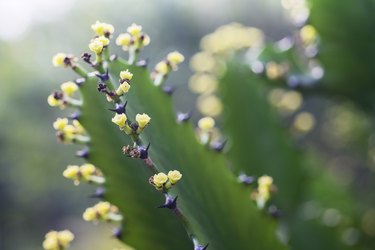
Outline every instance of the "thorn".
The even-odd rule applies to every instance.
[[[148,60],[141,60],[137,62],[136,65],[137,66],[146,68],[148,64]]]
[[[97,198],[102,199],[104,198],[105,190],[104,188],[100,187],[96,189],[94,194],[89,197],[92,198]]]
[[[186,113],[178,112],[177,115],[177,122],[180,123],[188,121],[191,118],[192,112],[190,111]]]
[[[127,101],[123,104],[120,104],[116,103],[115,109],[110,109],[108,110],[118,113],[116,114],[121,114],[126,112],[126,107],[128,102]]]
[[[75,111],[77,112],[72,113],[68,118],[72,120],[78,120],[79,116],[80,116],[80,112],[79,111]]]
[[[76,151],[76,156],[79,157],[86,159],[88,159],[89,153],[89,152],[88,148],[84,148],[84,149]]]
[[[209,244],[207,244],[204,246],[199,245],[194,247],[194,250],[206,250],[207,249]]]
[[[101,74],[97,73],[95,74],[102,82],[106,82],[105,81],[109,80],[108,68],[107,68],[105,73]]]
[[[255,179],[253,176],[249,176],[243,173],[242,173],[237,177],[239,178],[237,178],[239,182],[244,184],[247,185],[252,185],[250,184],[254,183]]]
[[[282,217],[282,213],[281,210],[274,205],[270,205],[272,206],[269,206],[267,211],[273,218],[277,219],[281,217]]]
[[[87,53],[83,53],[81,56],[81,57],[83,60],[85,62],[92,66],[93,66],[92,62],[91,61],[91,54]]]
[[[174,198],[171,196],[167,194],[165,195],[166,201],[165,199],[165,204],[162,205],[157,208],[165,208],[172,209],[176,209],[177,205],[177,200],[178,196],[174,197]]]
[[[171,86],[164,85],[162,88],[162,89],[166,94],[171,95],[174,93],[175,89],[175,87]]]
[[[112,232],[113,237],[116,237],[114,238],[120,239],[122,235],[122,228],[120,227],[116,227],[118,228],[114,228]]]
[[[75,81],[75,82],[78,86],[82,86],[85,81],[85,78],[77,78]]]
[[[116,54],[112,54],[109,59],[110,61],[114,61],[117,60],[117,55]]]
[[[218,141],[213,144],[212,148],[217,152],[222,152],[222,151],[224,148],[227,142],[227,140],[223,140],[225,141]]]
[[[139,153],[139,158],[142,159],[147,159],[148,157],[148,151],[150,144],[150,142],[147,147],[146,148],[146,149],[142,147],[138,147]]]

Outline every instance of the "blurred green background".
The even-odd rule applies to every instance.
[[[85,208],[95,202],[89,197],[94,191],[92,187],[81,185],[78,189],[60,175],[67,165],[77,161],[74,157],[75,147],[67,147],[56,142],[52,122],[62,113],[47,107],[46,96],[61,83],[73,77],[73,73],[51,67],[51,57],[59,51],[78,55],[87,50],[87,45],[93,34],[89,26],[97,20],[114,24],[117,34],[133,22],[139,23],[150,36],[152,43],[141,54],[141,58],[149,58],[151,65],[163,58],[167,52],[177,49],[188,59],[199,50],[199,39],[219,26],[233,21],[263,29],[268,41],[276,41],[292,33],[293,27],[279,0],[197,0],[183,1],[161,0],[91,1],[55,0],[0,0],[0,189],[0,250],[27,250],[40,249],[44,234],[51,229],[70,229],[77,235],[72,250],[99,249],[111,249],[119,245],[111,236],[111,227],[103,225],[96,226],[83,222],[81,215]],[[344,190],[350,189],[354,196],[363,201],[363,212],[375,202],[369,190],[373,190],[374,184],[375,137],[371,112],[363,111],[349,100],[344,99],[312,97],[307,99],[305,108],[317,116],[317,127],[310,135],[296,139],[302,147],[319,151],[327,170],[334,175]],[[195,96],[189,92],[186,84],[191,73],[187,62],[167,80],[171,85],[182,85],[176,93],[176,106],[183,110],[195,105]],[[369,234],[372,238],[375,234],[375,228],[370,226]]]

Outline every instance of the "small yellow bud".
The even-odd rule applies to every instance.
[[[103,217],[105,218],[108,214],[109,213],[111,208],[111,204],[108,202],[100,202],[96,204],[94,208],[96,209],[97,213],[98,213]]]
[[[168,74],[170,69],[169,68],[166,62],[164,61],[162,61],[158,63],[155,67],[155,71],[160,74],[163,75],[164,75]]]
[[[132,39],[130,34],[126,33],[123,33],[118,36],[116,40],[116,44],[119,46],[124,46],[126,47],[130,45]]]
[[[57,118],[55,122],[53,124],[54,129],[57,130],[63,130],[66,125],[68,125],[68,119],[66,118]]]
[[[184,56],[180,53],[177,51],[173,51],[175,52],[172,52],[167,55],[167,59],[168,61],[171,65],[174,70],[178,69],[177,68],[177,65],[181,64],[184,60]]]
[[[269,176],[265,175],[260,177],[259,177],[258,181],[258,185],[261,186],[265,187],[269,187],[271,186],[273,182],[273,178]]]
[[[90,50],[97,54],[100,54],[102,52],[103,48],[103,44],[100,40],[96,39],[94,39],[94,40],[90,42],[89,47]]]
[[[212,130],[210,129],[214,128],[215,124],[215,120],[211,117],[205,117],[201,118],[198,122],[198,126],[201,130],[205,131]]]
[[[127,116],[124,114],[117,114],[117,112],[113,118],[112,117],[112,122],[119,126],[121,128],[125,127],[126,122],[127,120]]]
[[[93,221],[97,220],[97,211],[92,207],[88,207],[90,208],[87,208],[83,214],[83,219],[86,221]]]
[[[99,36],[101,37],[95,38],[103,44],[103,46],[107,46],[110,42],[110,40],[104,36]]]
[[[64,61],[65,61],[66,56],[67,55],[63,53],[59,53],[57,54],[53,57],[52,62],[55,67],[66,67],[66,65]]]
[[[136,38],[138,38],[140,35],[142,31],[142,26],[138,25],[134,23],[132,25],[127,28],[127,32],[129,33]]]
[[[153,177],[153,183],[154,183],[156,187],[162,187],[168,180],[168,176],[165,174],[161,172],[162,173],[155,174]]]
[[[136,120],[139,126],[139,128],[143,129],[145,127],[148,125],[151,119],[147,114],[143,113],[144,114],[137,114],[136,116]]]
[[[310,44],[314,42],[317,38],[317,32],[315,28],[313,26],[309,25],[306,25],[302,27],[300,31],[300,36],[302,40],[305,44]]]
[[[133,76],[133,74],[127,69],[128,70],[122,71],[120,73],[120,78],[123,80],[131,80]]]
[[[76,132],[76,128],[72,125],[66,125],[63,130],[63,132],[67,135],[74,135]]]
[[[64,170],[63,175],[64,177],[68,179],[75,180],[79,178],[79,174],[80,170],[79,166],[75,165],[70,165]]]
[[[174,171],[169,171],[168,174],[169,182],[170,180],[171,184],[175,184],[176,183],[182,178],[182,174],[177,170],[172,170]]]
[[[130,84],[125,81],[126,82],[124,82],[121,84],[120,85],[116,91],[117,96],[118,95],[122,95],[123,93],[127,93],[129,90],[131,86],[130,85]]]
[[[67,82],[66,82],[62,84],[61,85],[61,89],[65,95],[66,94],[68,96],[72,96],[74,92],[75,93],[78,89],[78,88],[77,84],[71,81]]]
[[[64,230],[59,232],[58,233],[58,238],[60,245],[62,245],[64,247],[68,247],[70,243],[74,238],[73,232],[72,234],[69,230]]]
[[[96,172],[96,169],[94,165],[90,164],[84,164],[82,165],[81,165],[79,169],[81,174],[84,179],[88,181],[92,175]]]
[[[114,31],[114,27],[110,24],[104,23],[97,21],[96,22],[96,23],[92,25],[91,24],[91,29],[99,36],[110,36]]]
[[[52,107],[60,106],[62,104],[61,100],[56,99],[53,94],[52,94],[48,96],[47,100],[48,104]]]

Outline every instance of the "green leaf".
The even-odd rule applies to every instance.
[[[134,74],[130,91],[124,96],[129,101],[127,112],[130,118],[134,117],[136,113],[148,113],[151,117],[151,123],[142,134],[142,139],[147,142],[151,142],[150,154],[159,169],[165,171],[177,169],[183,174],[183,179],[173,188],[173,192],[178,196],[178,205],[188,219],[194,232],[202,244],[209,243],[211,249],[219,250],[223,249],[286,249],[275,237],[275,222],[270,218],[260,213],[250,198],[250,191],[239,184],[226,165],[224,155],[216,153],[197,142],[193,127],[189,123],[177,124],[175,112],[173,110],[171,97],[164,93],[160,87],[154,86],[150,79],[148,71],[142,68],[128,65],[119,60],[110,63],[110,70],[112,78],[116,79],[121,70],[129,69]]]

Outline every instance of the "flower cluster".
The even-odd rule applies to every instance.
[[[271,193],[275,190],[275,186],[273,184],[273,178],[269,176],[265,175],[258,178],[258,186],[257,190],[252,193],[252,198],[256,201],[258,208],[263,209],[266,203],[270,198],[271,197]]]
[[[150,122],[151,118],[146,114],[145,113],[141,114],[137,114],[135,120],[136,118],[136,123],[131,124],[128,120],[128,119],[125,113],[121,113],[121,114],[116,113],[114,117],[112,118],[112,122],[119,126],[120,130],[122,130],[127,134],[129,135],[134,134],[140,134]]]
[[[103,49],[108,45],[110,41],[107,37],[103,36],[99,36],[91,40],[91,42],[89,44],[89,49],[93,52],[98,55],[102,53]]]
[[[106,221],[121,221],[122,217],[117,207],[107,202],[102,201],[98,203],[92,207],[87,208],[83,214],[83,219],[86,221],[91,221],[96,222],[101,220]]]
[[[74,235],[68,230],[64,230],[62,231],[52,231],[48,232],[45,236],[45,240],[43,242],[43,248],[46,250],[62,250],[66,249],[74,238]]]
[[[48,104],[52,107],[56,107],[57,106],[61,108],[59,109],[63,109],[67,106],[79,106],[81,103],[81,101],[73,98],[72,96],[78,91],[78,85],[71,81],[66,82],[62,83],[60,87],[61,91],[57,91],[49,95],[47,99]]]
[[[182,178],[182,174],[177,170],[172,170],[174,171],[169,171],[167,175],[165,173],[161,172],[152,176],[149,181],[157,190],[169,189],[174,185]]]
[[[142,26],[141,26],[134,23],[132,25],[127,28],[127,32],[126,33],[122,33],[117,37],[116,42],[117,45],[122,47],[124,51],[129,51],[130,53],[134,53],[137,51],[150,44],[150,38],[146,33],[142,32]]]
[[[177,51],[173,51],[175,52],[170,52],[165,59],[161,61],[156,65],[154,70],[151,75],[151,78],[154,80],[154,84],[157,86],[161,84],[172,70],[175,71],[178,69],[178,65],[181,64],[184,60],[184,56],[180,53]]]
[[[70,165],[64,170],[63,175],[65,178],[70,179],[74,181],[75,185],[79,184],[81,180],[83,180],[87,182],[92,182],[96,183],[101,184],[105,182],[105,179],[102,174],[100,170],[93,165],[91,164],[84,164],[80,166],[76,165]]]
[[[131,86],[130,87],[130,82],[133,76],[133,75],[128,69],[124,71],[121,71],[120,74],[120,84],[117,90],[116,89],[116,93],[118,96],[123,95],[123,94],[128,92]]]
[[[88,139],[87,135],[85,130],[78,120],[73,120],[71,125],[70,123],[69,125],[69,120],[66,118],[57,118],[55,122],[53,124],[54,129],[57,131],[56,134],[59,140],[64,143],[81,142],[86,142]]]

